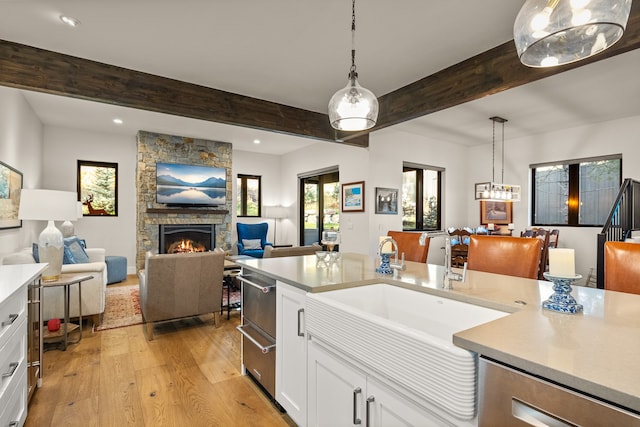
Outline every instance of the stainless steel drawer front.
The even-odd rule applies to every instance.
[[[275,396],[275,363],[276,353],[275,342],[265,335],[251,323],[243,326],[242,332],[243,336],[243,360],[245,368],[267,391],[272,397]],[[265,347],[270,349],[264,352]]]
[[[244,275],[239,278],[243,282],[242,289],[242,305],[243,317],[249,320],[259,328],[272,337],[276,337],[276,302],[275,281],[273,284],[252,278],[248,278]]]
[[[587,396],[515,370],[481,358],[479,374],[479,427],[508,426],[594,426],[640,426],[640,416]]]

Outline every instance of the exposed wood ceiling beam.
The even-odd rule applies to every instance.
[[[331,141],[341,142],[360,147],[368,147],[369,132],[390,126],[493,94],[601,60],[636,49],[640,47],[640,3],[634,2],[625,33],[619,42],[600,54],[586,60],[560,67],[541,69],[534,69],[522,65],[517,56],[514,43],[510,41],[380,97],[380,113],[377,126],[367,131],[353,133],[337,132],[330,127],[327,115],[141,72],[6,41],[0,40],[0,85],[13,87],[181,116]]]
[[[327,115],[167,78],[11,42],[0,40],[0,85],[83,99],[111,104],[234,125],[242,126],[330,141],[340,141],[341,137],[330,125]],[[368,147],[368,133],[350,139],[348,144],[363,147]]]

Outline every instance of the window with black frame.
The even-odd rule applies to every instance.
[[[237,174],[237,217],[261,217],[261,176],[253,175]]]
[[[404,163],[403,168],[402,203],[402,218],[404,231],[423,230],[441,230],[441,186],[443,169],[434,167]]]
[[[118,163],[112,163],[91,161],[77,160],[77,186],[78,198],[82,203],[83,216],[118,216]]]
[[[622,181],[622,155],[616,155],[541,164],[531,165],[532,179],[532,213],[531,224],[537,226],[602,226],[612,207]]]

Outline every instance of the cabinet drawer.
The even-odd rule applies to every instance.
[[[243,363],[247,372],[249,373],[264,387],[271,397],[275,396],[275,372],[276,352],[275,343],[272,338],[267,335],[252,324],[246,323],[243,327],[244,331],[243,336]],[[269,348],[269,351],[263,352],[262,348]],[[252,337],[249,340],[247,336]]]
[[[620,426],[640,426],[640,417],[627,411],[529,375],[481,358],[480,363],[479,427],[506,426],[591,426],[595,427]]]
[[[0,408],[0,426],[21,426],[25,424],[27,413],[27,405],[26,401],[27,397],[27,389],[21,384],[26,384],[26,372],[23,372],[22,376],[12,383],[6,394],[6,398],[2,399],[3,404]]]
[[[0,401],[4,401],[13,384],[22,380],[25,382],[19,386],[26,390],[26,373],[27,325],[26,318],[23,317],[19,323],[14,323],[14,331],[8,339],[4,346],[0,348],[0,378],[1,382],[0,387]]]
[[[25,285],[15,292],[0,304],[0,348],[2,348],[15,329],[22,319],[26,318],[27,290]]]

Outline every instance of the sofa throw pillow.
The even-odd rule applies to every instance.
[[[32,243],[32,255],[36,263],[39,263],[39,253],[38,244],[36,243]]]
[[[242,242],[245,250],[259,249],[263,248],[261,246],[261,239],[242,239]]]
[[[63,248],[63,264],[75,264],[77,263],[69,247],[65,245]]]
[[[90,262],[89,258],[79,238],[75,236],[64,239],[65,250],[65,254],[63,259],[63,263],[86,263]],[[64,262],[68,259],[71,262]],[[67,251],[68,247],[69,256],[68,257]]]

